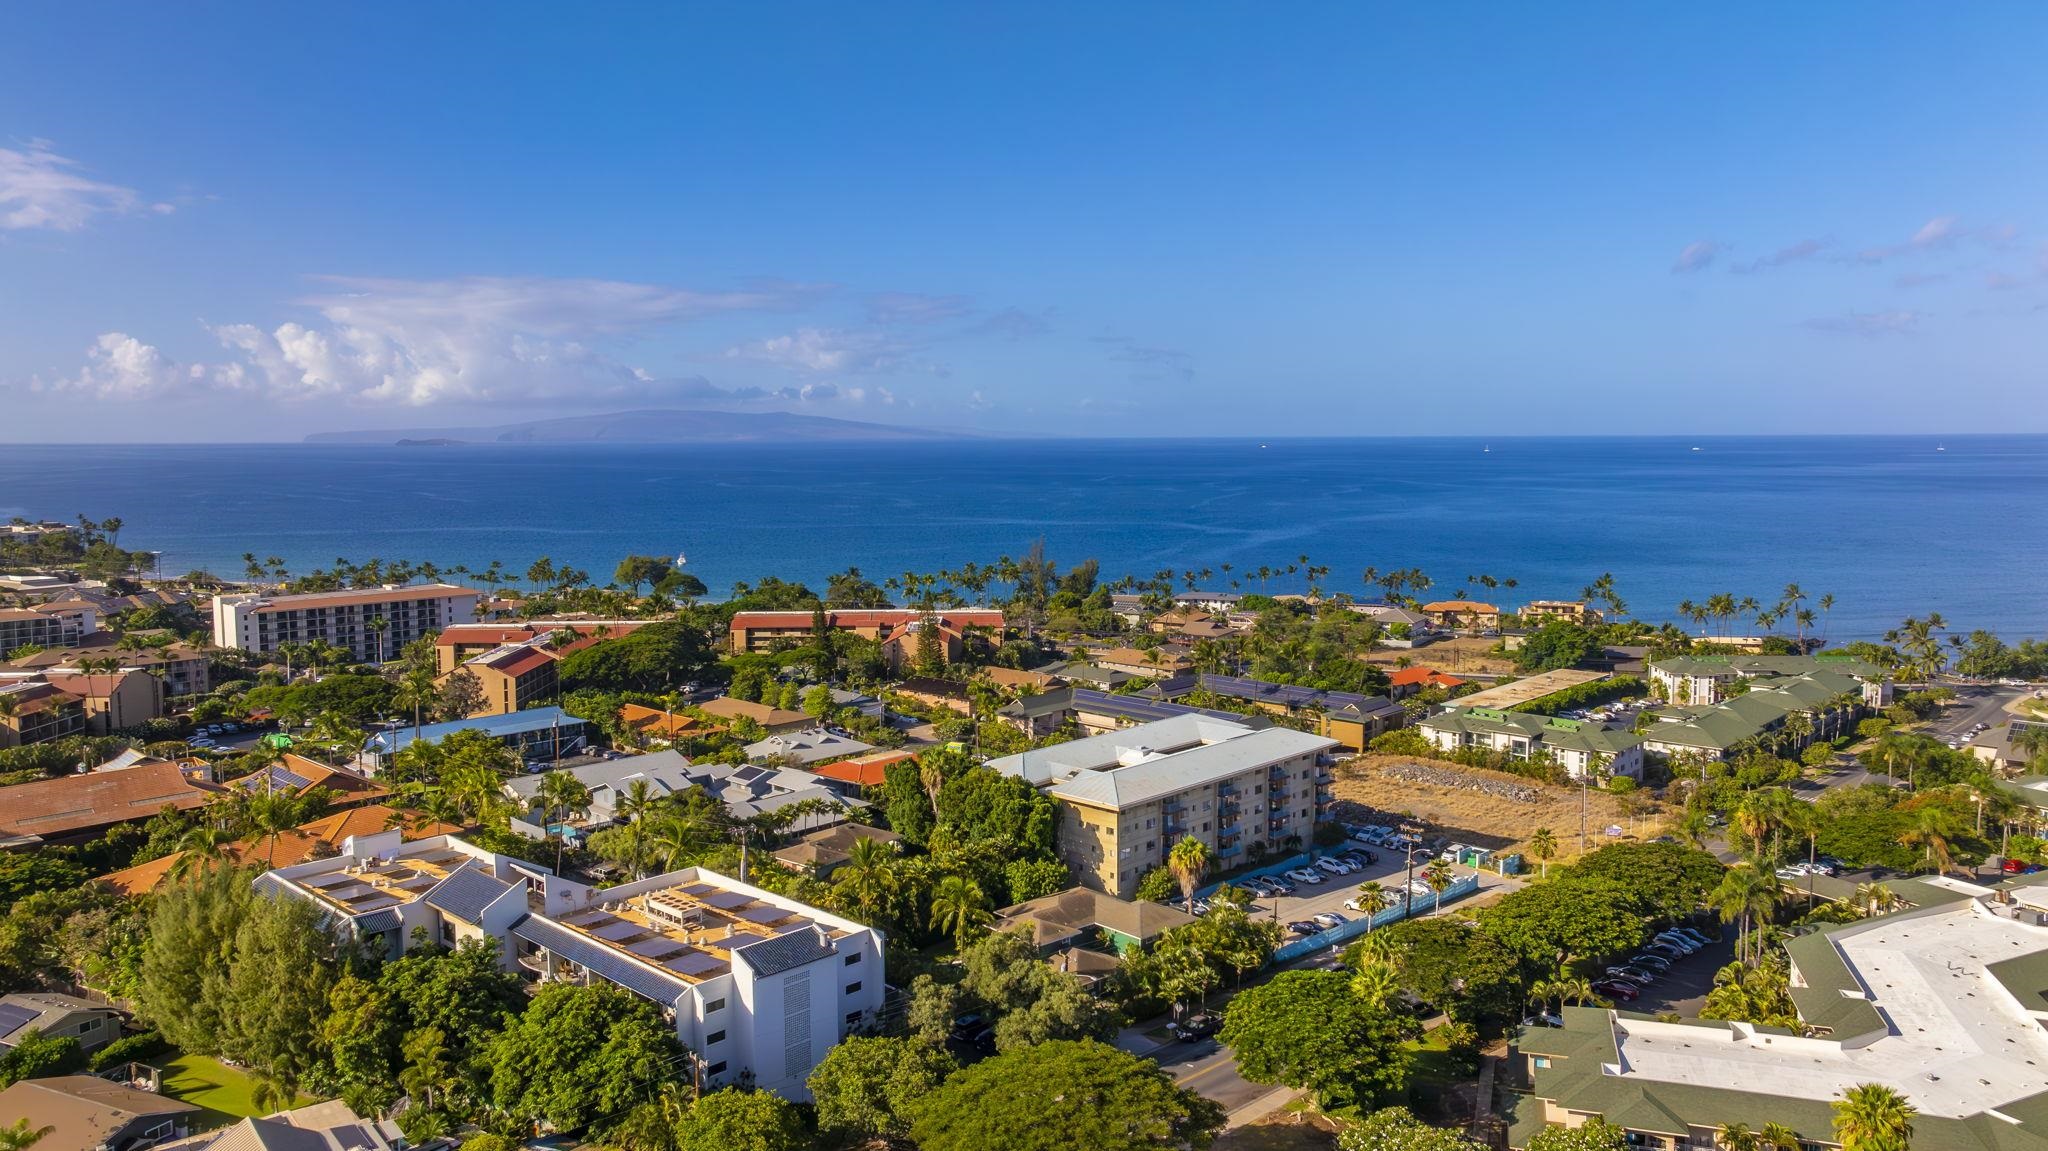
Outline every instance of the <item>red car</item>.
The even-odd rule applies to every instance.
[[[1631,984],[1616,980],[1604,980],[1592,984],[1592,990],[1606,998],[1626,1002],[1631,1002],[1639,998],[1641,993],[1640,989]]]

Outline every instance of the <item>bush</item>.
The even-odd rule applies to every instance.
[[[1568,710],[1597,706],[1620,699],[1643,695],[1647,692],[1642,678],[1630,675],[1619,675],[1609,679],[1576,685],[1514,706],[1511,711],[1531,714],[1552,715]]]
[[[144,1061],[170,1050],[170,1045],[155,1029],[122,1037],[110,1043],[93,1054],[90,1061],[90,1069],[96,1073],[129,1062]]]

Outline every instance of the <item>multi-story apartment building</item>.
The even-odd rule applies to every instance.
[[[87,721],[82,698],[77,694],[61,689],[39,676],[0,681],[0,748],[17,747],[85,733]]]
[[[345,839],[340,856],[273,870],[256,881],[266,891],[316,902],[346,932],[393,956],[414,945],[414,928],[441,946],[487,937],[497,941],[506,968],[543,980],[610,983],[655,1002],[694,1057],[697,1085],[707,1091],[746,1080],[798,1100],[809,1097],[804,1081],[833,1045],[874,1020],[885,998],[882,937],[868,927],[705,869],[692,868],[604,889],[555,876],[548,868],[489,853],[449,835],[404,844],[394,831]]]
[[[1644,761],[1643,739],[1625,730],[1606,728],[1597,723],[1482,707],[1457,707],[1417,721],[1418,731],[1436,748],[1446,751],[1475,748],[1506,753],[1511,760],[1522,761],[1548,757],[1576,780],[1589,774],[1596,782],[1617,774],[1640,778]]]
[[[1559,620],[1576,624],[1596,624],[1602,621],[1602,614],[1583,600],[1573,601],[1536,600],[1528,602],[1516,613],[1525,624],[1538,625],[1551,620]]]
[[[1710,656],[1679,656],[1650,663],[1651,684],[1667,702],[1679,705],[1710,706],[1724,701],[1738,681],[1790,679],[1825,671],[1854,678],[1864,704],[1875,709],[1887,706],[1892,702],[1892,684],[1888,674],[1874,665],[1854,657],[1829,655],[1814,656],[1714,655]]]
[[[1627,1146],[1638,1151],[1726,1151],[1731,1129],[1786,1128],[1804,1151],[1843,1145],[1835,1109],[1849,1091],[1875,1084],[1901,1096],[1908,1107],[1913,1148],[1994,1151],[2048,1146],[2048,1045],[2041,975],[2048,962],[2048,890],[2027,878],[1993,888],[1949,879],[1899,880],[1887,885],[1910,909],[1799,935],[1784,946],[1798,1027],[1744,1020],[1666,1019],[1602,1008],[1567,1007],[1561,1028],[1527,1028],[1511,1053],[1512,1092],[1504,1094],[1508,1147],[1524,1148],[1547,1126],[1577,1127],[1597,1117],[1625,1129]]]
[[[746,611],[737,613],[730,622],[729,641],[734,653],[768,651],[780,646],[807,644],[815,622],[814,612],[806,610],[784,611]],[[914,609],[833,609],[826,612],[826,626],[869,640],[886,643],[894,637],[899,641],[920,623],[924,613]],[[947,609],[936,612],[949,660],[954,656],[961,634],[971,628],[981,628],[999,636],[1005,624],[1002,611],[981,609]]]
[[[1037,786],[1059,803],[1058,851],[1082,885],[1129,899],[1147,871],[1162,864],[1175,843],[1189,835],[1205,843],[1223,868],[1310,843],[1315,823],[1332,805],[1327,767],[1338,741],[1282,727],[1258,728],[1201,714],[1186,714],[990,761],[989,767]]]
[[[508,643],[467,659],[441,678],[441,683],[463,672],[476,678],[482,693],[482,704],[468,714],[472,717],[507,714],[538,706],[559,696],[558,654],[548,648],[546,639]]]
[[[262,655],[277,651],[280,644],[321,640],[350,651],[359,660],[392,659],[406,643],[449,626],[474,622],[480,591],[441,583],[277,596],[246,593],[215,596],[213,607],[214,642],[217,646],[238,648]],[[370,625],[377,620],[384,621],[381,630]]]
[[[47,604],[24,608],[0,609],[0,657],[29,645],[47,648],[74,645],[97,630],[97,611],[91,604],[67,603],[60,605]]]

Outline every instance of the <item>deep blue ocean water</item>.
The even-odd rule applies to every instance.
[[[1679,601],[1725,591],[1772,600],[1788,581],[1837,598],[1828,626],[1833,638],[1876,635],[1909,614],[1941,611],[1955,630],[1986,625],[2009,637],[2048,635],[2042,574],[2048,555],[2048,436],[2005,437],[1645,438],[987,441],[819,446],[489,445],[431,447],[294,445],[0,446],[0,516],[124,518],[123,546],[162,550],[164,570],[240,574],[242,552],[283,556],[296,570],[374,556],[523,569],[542,553],[605,578],[624,553],[688,554],[690,568],[717,592],[768,573],[812,581],[852,563],[874,577],[1021,555],[1037,537],[1061,566],[1096,556],[1107,573],[1284,566],[1303,554],[1333,569],[1327,586],[1359,594],[1362,568],[1422,567],[1448,595],[1466,575],[1514,576],[1521,586],[1496,600],[1575,596],[1595,575],[1611,570],[1635,615],[1668,619]],[[1268,592],[1301,591],[1300,576],[1268,582]]]

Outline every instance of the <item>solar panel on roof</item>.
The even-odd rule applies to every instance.
[[[714,893],[721,890],[709,884],[697,883],[678,889],[684,894],[700,897]]]
[[[750,766],[733,771],[731,778],[750,782],[767,774],[766,769]]]
[[[707,896],[703,897],[703,901],[713,907],[723,910],[728,910],[743,906],[754,901],[752,897],[743,893],[719,890]]]
[[[0,1004],[0,1036],[7,1035],[36,1019],[41,1013],[35,1010],[16,1005]]]
[[[402,901],[379,892],[377,897],[357,903],[351,903],[350,910],[354,913],[359,914],[384,908],[398,906]]]
[[[590,935],[610,941],[617,941],[646,933],[646,929],[638,924],[625,920],[612,920],[614,921],[590,929]]]
[[[664,961],[663,966],[684,975],[702,975],[725,969],[727,965],[725,961],[703,951],[691,950],[683,954]]]
[[[652,959],[659,960],[688,949],[687,945],[667,937],[655,936],[626,945],[626,949],[635,954]]]
[[[792,917],[795,913],[783,908],[770,905],[763,905],[756,907],[748,908],[739,912],[739,917],[748,921],[761,924],[771,924]]]
[[[339,885],[356,883],[355,877],[341,872],[337,872],[333,874],[307,880],[306,885],[318,890],[322,890]]]

